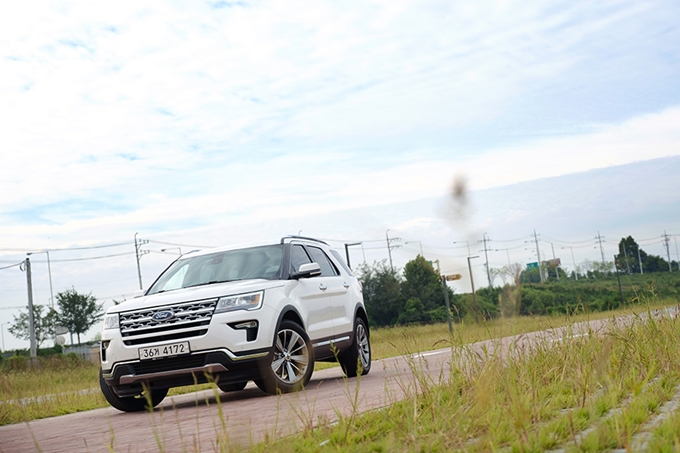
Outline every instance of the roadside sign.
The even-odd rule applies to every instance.
[[[444,278],[448,281],[451,281],[463,279],[461,274],[451,274],[453,275],[448,275]]]

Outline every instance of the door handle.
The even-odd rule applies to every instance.
[[[325,284],[321,283],[319,286],[319,288],[322,292],[323,291],[327,290],[327,286]]]
[[[351,285],[345,282],[343,282],[343,286],[347,289],[349,289],[350,286]]]

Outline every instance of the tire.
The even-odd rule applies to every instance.
[[[276,331],[271,359],[262,369],[260,379],[255,380],[256,385],[265,392],[270,394],[287,393],[298,391],[306,386],[310,379],[314,366],[313,352],[310,339],[304,329],[296,323],[285,319]]]
[[[369,373],[371,366],[371,355],[370,336],[369,331],[363,319],[357,318],[355,322],[354,337],[353,343],[347,351],[339,357],[339,361],[344,373],[348,377],[356,377],[358,374],[365,375]]]
[[[111,406],[121,411],[128,412],[137,412],[147,410],[149,409],[147,402],[146,392],[143,392],[136,396],[126,397],[119,397],[108,384],[107,385],[103,377],[101,367],[100,369],[99,376],[100,386],[102,393]],[[150,391],[150,402],[152,408],[161,403],[167,394],[169,389],[159,389]]]
[[[217,386],[221,391],[227,393],[227,392],[231,392],[243,390],[246,386],[248,381],[233,383],[219,383],[219,381],[218,380]]]

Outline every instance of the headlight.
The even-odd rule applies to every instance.
[[[118,313],[114,313],[116,314],[109,314],[105,315],[104,320],[104,330],[111,329],[115,329],[119,328],[119,317]]]
[[[247,310],[252,310],[260,308],[263,300],[263,291],[259,292],[233,296],[223,297],[219,299],[215,311],[215,313],[244,309]]]

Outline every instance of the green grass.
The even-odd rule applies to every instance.
[[[98,367],[88,362],[61,360],[54,363],[44,362],[39,368],[7,371],[0,372],[0,425],[15,423],[108,406],[98,389]],[[494,320],[483,324],[454,324],[454,337],[449,335],[447,323],[422,326],[411,326],[394,328],[372,329],[371,336],[374,359],[396,356],[409,352],[416,352],[464,344],[555,327],[582,320],[611,317],[641,311],[642,307],[635,307],[614,312],[555,317],[521,317]],[[552,402],[539,410],[530,406],[532,416],[540,416],[541,420],[554,410],[553,406],[568,407],[573,398],[572,392],[564,390],[560,383],[551,383],[542,378],[539,383],[537,371],[533,378],[535,383],[540,385],[542,391],[552,390],[556,395]],[[172,395],[213,388],[208,384],[171,389]],[[520,411],[528,410],[517,403],[523,401],[524,395],[517,393],[512,407]],[[493,361],[480,377],[501,373],[501,368],[493,369]],[[581,380],[581,395],[586,394],[591,390],[590,381]],[[465,432],[476,432],[476,425],[467,426],[464,422],[460,427]],[[671,300],[657,302],[654,306],[666,306],[672,304]],[[442,394],[442,402],[458,401]],[[317,369],[338,365],[318,363]],[[503,433],[511,439],[507,426],[498,433]],[[592,415],[578,414],[587,421]],[[438,406],[440,400],[425,404]],[[501,436],[497,441],[502,444],[507,441]],[[451,406],[452,410],[460,412],[461,408]],[[514,390],[510,385],[506,390]]]
[[[250,452],[275,451],[318,451],[321,444],[325,451],[350,452],[490,451],[527,452],[562,448],[568,451],[600,451],[629,447],[644,425],[675,392],[680,380],[680,319],[667,316],[652,320],[637,316],[630,327],[611,327],[605,335],[581,337],[564,342],[538,344],[531,354],[516,354],[509,362],[490,355],[480,362],[470,353],[468,367],[454,367],[450,375],[434,385],[426,379],[420,379],[420,393],[381,410],[368,413],[360,417],[342,417],[335,426],[327,424],[281,441],[266,442],[252,446]],[[680,415],[677,411],[650,433],[649,451],[677,451]]]

